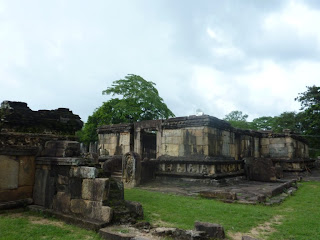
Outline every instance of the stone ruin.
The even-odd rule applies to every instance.
[[[308,147],[306,140],[300,136],[287,131],[282,134],[276,134],[269,131],[252,131],[233,128],[228,122],[209,116],[194,116],[173,118],[166,120],[159,120],[143,121],[130,124],[118,124],[102,126],[98,129],[99,139],[100,161],[109,166],[117,166],[116,162],[123,161],[123,180],[125,185],[135,186],[156,178],[177,179],[198,179],[202,182],[211,183],[220,179],[227,179],[246,175],[250,180],[267,181],[275,181],[283,176],[283,172],[298,172],[307,170],[314,167],[314,160],[309,158]],[[128,168],[127,158],[121,156],[127,156],[129,151],[136,156],[129,162],[132,166]],[[110,169],[110,175],[117,169]],[[132,172],[133,167],[137,172]]]
[[[75,132],[81,129],[83,124],[78,116],[66,109],[32,111],[26,103],[5,101],[1,104],[0,113],[0,209],[32,204],[29,208],[57,216],[86,228],[97,230],[111,223],[133,223],[144,215],[140,203],[124,201],[123,187],[134,187],[155,180],[190,180],[200,185],[218,185],[228,180],[246,177],[250,180],[273,182],[277,181],[287,173],[307,171],[314,167],[314,160],[309,158],[308,145],[304,138],[288,131],[281,134],[276,134],[269,131],[252,131],[233,128],[229,123],[207,115],[172,118],[167,120],[159,120],[143,121],[130,124],[118,124],[102,126],[97,130],[99,138],[98,146],[99,159],[91,159],[81,155],[80,146],[75,136]],[[209,195],[220,195],[221,191],[217,193],[208,192]],[[101,236],[110,234],[102,231]],[[162,233],[170,230],[158,230]]]
[[[80,144],[76,141],[75,132],[81,129],[83,124],[79,117],[67,109],[31,111],[25,103],[4,101],[1,105],[0,114],[0,210],[32,203],[31,209],[57,216],[86,228],[97,230],[112,222],[133,222],[144,215],[140,204],[124,200],[123,184],[106,176],[99,165],[93,159],[81,157]]]

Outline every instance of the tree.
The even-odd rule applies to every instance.
[[[243,114],[242,111],[235,110],[237,111],[233,111],[226,115],[225,116],[224,120],[229,122],[233,127],[244,129],[248,129],[250,128],[250,124],[247,121],[248,116],[247,114]]]
[[[272,130],[274,126],[274,118],[270,116],[264,116],[262,117],[256,118],[250,123],[251,129],[256,130]]]
[[[304,93],[299,93],[298,97],[294,99],[302,104],[300,110],[304,110],[301,114],[302,124],[302,129],[304,133],[309,141],[310,147],[315,149],[315,151],[309,155],[315,156],[320,154],[320,87],[314,86],[307,86],[307,91],[303,92]]]
[[[163,101],[155,87],[155,83],[148,81],[137,75],[129,74],[123,79],[117,80],[112,83],[113,84],[101,93],[107,95],[118,96],[104,103],[101,107],[97,108],[94,112],[88,119],[82,130],[78,134],[80,141],[87,143],[97,140],[96,128],[103,125],[122,123],[129,123],[146,120],[165,119],[175,116]]]
[[[299,112],[298,114],[295,112],[284,112],[278,116],[274,117],[272,130],[275,132],[280,133],[282,133],[284,129],[289,129],[293,132],[297,133],[301,133],[301,116],[302,116]]]

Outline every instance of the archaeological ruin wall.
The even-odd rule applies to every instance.
[[[307,142],[301,137],[289,132],[278,134],[238,129],[233,128],[228,122],[206,115],[174,118],[166,120],[144,121],[131,124],[118,124],[102,126],[98,129],[99,139],[99,149],[105,156],[100,158],[105,161],[114,158],[121,159],[121,155],[131,151],[139,154],[142,162],[141,175],[148,179],[159,176],[172,177],[184,177],[206,179],[216,179],[243,175],[245,160],[256,159],[261,162],[265,159],[272,159],[272,164],[288,171],[303,171],[308,167],[312,167],[313,161],[309,159]]]

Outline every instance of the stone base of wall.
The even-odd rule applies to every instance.
[[[287,159],[277,158],[273,158],[272,160],[275,166],[278,166],[282,168],[284,170],[282,171],[291,172],[296,172],[311,171],[309,170],[315,167],[315,159],[309,159],[311,158],[305,159],[298,158],[296,159]]]
[[[160,176],[180,178],[208,179],[219,179],[239,176],[244,174],[243,161],[237,160],[232,159],[234,158],[220,157],[191,156],[189,157],[177,157],[163,156],[157,159],[159,160],[151,161],[155,167],[155,176]]]

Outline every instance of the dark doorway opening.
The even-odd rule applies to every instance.
[[[148,158],[149,159],[154,159],[156,158],[157,150],[157,140],[156,142],[157,136],[157,132],[155,131],[147,131],[145,130],[141,132],[141,136],[142,154],[142,159]]]

